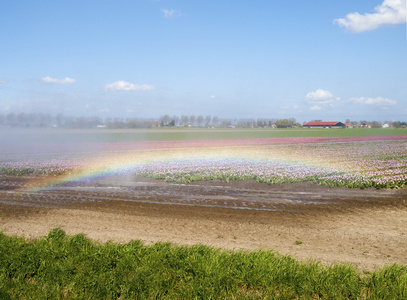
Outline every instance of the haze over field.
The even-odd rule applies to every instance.
[[[0,50],[0,114],[19,113],[45,113],[75,116],[124,117],[157,117],[161,115],[217,115],[221,117],[252,118],[295,118],[300,122],[316,119],[329,120],[404,120],[407,112],[407,90],[405,86],[407,75],[406,0],[284,1],[186,1],[160,0],[50,1],[6,0],[0,2],[0,33],[3,41]]]

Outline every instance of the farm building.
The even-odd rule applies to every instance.
[[[152,126],[150,127],[161,127],[161,126],[160,122],[155,121],[151,121],[147,123],[150,125]]]
[[[312,121],[304,124],[303,125],[304,128],[345,128],[345,124],[341,122],[336,121],[332,122],[313,121]]]
[[[362,124],[361,122],[361,127],[364,128],[372,128],[373,126],[373,124],[364,122]]]

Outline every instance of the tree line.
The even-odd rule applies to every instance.
[[[303,126],[293,118],[279,119],[273,118],[221,118],[217,116],[205,115],[183,115],[179,116],[175,115],[171,116],[167,114],[163,115],[158,118],[107,118],[79,116],[79,117],[66,116],[61,113],[54,115],[46,113],[10,113],[6,114],[0,113],[0,127],[32,127],[36,128],[41,127],[78,128],[92,128],[99,127],[120,129],[123,128],[140,128],[163,127],[221,127],[226,128],[230,127],[247,128],[292,128]],[[361,120],[360,122],[347,120],[346,123],[352,124],[353,127],[359,127],[363,124],[369,124],[369,126],[378,128],[382,127],[383,123],[378,121],[371,121]],[[396,128],[407,127],[407,122],[397,121],[387,122]]]
[[[221,118],[217,116],[204,115],[185,115],[177,116],[163,115],[158,118],[111,118],[89,117],[82,116],[78,117],[66,116],[61,113],[54,115],[43,113],[16,113],[0,114],[0,127],[49,127],[72,128],[93,128],[97,127],[116,128],[140,128],[163,127],[227,127],[256,128],[275,127],[282,128],[302,126],[294,118],[286,119],[262,118]]]
[[[372,128],[382,128],[383,126],[383,124],[390,124],[392,127],[397,128],[407,128],[407,122],[403,121],[387,121],[383,122],[377,121],[372,121],[362,120],[358,122],[356,121],[352,121],[348,119],[345,122],[351,124],[352,127],[364,127],[368,126]]]

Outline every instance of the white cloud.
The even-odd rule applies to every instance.
[[[378,97],[374,98],[366,97],[360,97],[358,98],[351,98],[349,101],[359,104],[369,105],[376,106],[387,106],[396,105],[397,103],[397,101],[388,99],[389,98]]]
[[[309,92],[305,97],[305,99],[306,103],[311,104],[315,103],[320,104],[324,104],[333,102],[334,98],[333,94],[330,92],[326,90],[320,89],[315,90],[317,91]],[[339,100],[339,98],[336,99]]]
[[[0,78],[0,83],[5,83],[8,81],[2,78]]]
[[[210,97],[211,99],[215,99],[215,95],[211,95]]]
[[[352,32],[362,32],[376,29],[380,26],[385,25],[394,25],[401,24],[406,22],[406,0],[384,0],[382,4],[379,5],[374,8],[375,13],[366,13],[361,15],[357,12],[350,13],[344,18],[335,19],[334,22],[340,26]]]
[[[147,84],[137,85],[139,84],[134,84],[124,81],[117,81],[112,83],[105,85],[105,90],[110,91],[133,91],[148,90],[152,90],[156,89],[156,87],[152,85]]]
[[[315,105],[309,108],[311,109],[309,110],[316,111],[323,109],[318,105]]]
[[[164,17],[168,18],[180,16],[182,14],[178,11],[173,9],[161,9],[161,10],[164,15]]]
[[[54,78],[48,76],[46,77],[41,78],[42,82],[48,83],[65,84],[75,83],[75,79],[70,78],[66,77],[64,79],[60,79]]]

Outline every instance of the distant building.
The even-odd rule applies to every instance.
[[[147,123],[151,125],[151,127],[160,127],[161,126],[160,122],[155,121],[151,121]]]
[[[315,121],[311,121],[304,124],[303,125],[304,128],[345,128],[345,124],[341,122],[336,121],[332,122]]]
[[[392,128],[393,127],[392,124],[388,123],[385,123],[385,125],[384,123],[382,127],[385,128]]]

